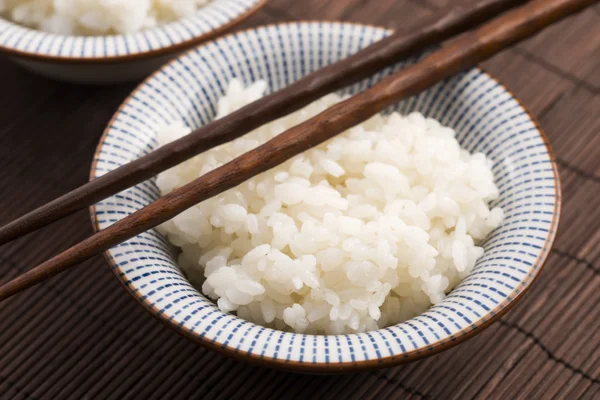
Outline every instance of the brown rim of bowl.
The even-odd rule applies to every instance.
[[[124,62],[137,61],[158,57],[187,50],[191,47],[216,38],[227,32],[253,15],[267,4],[268,0],[258,0],[257,3],[238,16],[234,18],[230,21],[214,29],[179,43],[172,45],[133,54],[101,57],[78,57],[46,55],[33,52],[18,50],[8,46],[0,45],[0,51],[8,56],[26,58],[24,59],[33,60],[51,63],[68,64],[82,64],[89,65],[108,64]],[[24,29],[43,34],[47,33],[20,25],[0,17],[1,18]]]
[[[183,336],[198,344],[216,351],[226,356],[242,361],[254,364],[293,372],[334,374],[339,373],[350,373],[390,367],[424,358],[455,346],[481,332],[502,316],[515,305],[529,289],[545,265],[553,246],[559,226],[562,203],[560,178],[554,153],[547,137],[538,121],[521,102],[512,91],[482,68],[476,67],[509,93],[533,122],[545,145],[552,164],[555,186],[555,203],[550,230],[540,254],[527,278],[502,302],[484,316],[470,326],[447,338],[439,340],[429,345],[406,353],[388,357],[354,362],[330,363],[303,363],[278,359],[268,359],[255,354],[241,352],[232,347],[219,344],[205,338],[201,338],[184,327],[177,326],[168,316],[159,313],[159,309],[142,299],[134,285],[126,285],[119,275],[119,267],[110,254],[110,250],[103,253],[110,268],[131,297],[157,319]],[[98,157],[111,126],[124,107],[139,90],[144,85],[166,66],[163,66],[143,81],[124,101],[112,117],[100,139],[95,152],[90,172],[90,179],[94,178]],[[227,35],[229,36],[261,28],[306,23],[334,23],[363,26],[390,31],[390,29],[376,25],[347,22],[319,20],[298,21],[263,25]],[[95,211],[95,205],[88,207],[93,228],[96,232],[100,230]]]

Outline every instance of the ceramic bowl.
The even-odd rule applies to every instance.
[[[485,252],[470,275],[441,302],[414,319],[369,333],[323,336],[288,333],[263,327],[221,311],[188,282],[175,263],[174,250],[158,232],[149,231],[108,251],[106,257],[114,273],[133,297],[153,315],[191,340],[240,359],[303,372],[344,372],[392,365],[427,356],[452,346],[479,332],[511,307],[530,286],[540,271],[554,240],[560,212],[560,186],[553,155],[542,132],[530,115],[512,94],[487,73],[475,68],[455,76],[414,97],[401,101],[392,108],[403,113],[418,110],[456,129],[458,139],[464,148],[485,153],[493,162],[493,171],[502,195],[495,204],[505,209],[506,221],[483,242]],[[268,26],[227,36],[188,52],[161,69],[138,87],[117,112],[100,141],[91,170],[92,179],[149,152],[156,147],[156,127],[179,119],[193,128],[208,123],[215,115],[216,103],[232,77],[241,78],[246,84],[259,79],[267,80],[271,91],[279,89],[303,75],[343,58],[390,33],[382,28],[350,24],[314,22]],[[160,195],[154,181],[150,180],[104,201],[90,210],[95,229],[102,229],[155,200]],[[351,87],[344,92],[353,93],[373,84],[391,72],[391,68]],[[396,68],[414,63],[418,56],[400,63]]]
[[[162,65],[182,52],[202,42],[216,37],[246,19],[265,4],[267,0],[214,0],[191,16],[169,23],[131,34],[103,36],[67,36],[51,34],[21,26],[5,19],[0,18],[0,51],[15,62],[32,71],[51,78],[76,83],[99,84],[110,84],[138,80],[148,75]]]

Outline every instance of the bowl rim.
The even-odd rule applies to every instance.
[[[256,0],[253,5],[227,22],[201,34],[177,43],[152,49],[129,54],[102,56],[67,56],[43,54],[33,51],[22,50],[0,43],[0,52],[13,57],[18,57],[30,60],[63,64],[90,64],[97,65],[119,63],[133,61],[139,61],[167,55],[187,50],[206,41],[218,38],[222,35],[249,18],[265,6],[269,0]],[[26,32],[32,32],[34,37],[39,36],[61,36],[67,38],[77,38],[126,37],[126,34],[85,36],[69,35],[57,35],[28,27],[17,23],[6,18],[0,16],[0,25],[13,25]],[[161,28],[164,24],[159,25],[140,31],[132,32],[132,34],[143,32],[151,32]],[[189,17],[183,17],[165,24],[177,24]]]
[[[232,347],[213,342],[209,339],[197,335],[184,327],[174,323],[167,315],[158,312],[159,308],[144,300],[142,295],[136,291],[134,285],[127,285],[119,274],[118,265],[108,250],[102,253],[110,269],[133,299],[155,318],[162,323],[193,342],[234,359],[257,365],[295,372],[332,374],[341,373],[349,373],[372,370],[399,365],[425,358],[455,346],[484,330],[501,317],[519,301],[530,288],[544,267],[552,250],[559,227],[562,207],[562,187],[556,158],[547,136],[539,122],[512,91],[487,71],[479,66],[474,67],[508,93],[517,103],[533,123],[544,144],[552,165],[553,181],[555,185],[555,203],[549,232],[542,251],[531,269],[531,273],[500,303],[470,326],[462,329],[454,335],[446,337],[422,347],[403,354],[352,362],[304,363],[279,359],[268,359],[253,353],[241,353]],[[95,177],[97,164],[105,139],[110,132],[110,127],[126,105],[146,84],[168,66],[177,62],[177,58],[184,57],[198,48],[196,47],[185,52],[150,75],[135,88],[121,104],[107,125],[98,142],[90,170],[90,180]],[[306,24],[338,24],[373,28],[393,33],[392,29],[380,25],[330,20],[299,20],[295,21],[266,24],[228,34],[221,38],[227,38],[259,29]],[[99,223],[96,217],[96,206],[92,204],[88,209],[94,232],[100,231]]]

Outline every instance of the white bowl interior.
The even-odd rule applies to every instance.
[[[189,284],[175,264],[172,247],[156,231],[149,231],[108,251],[116,272],[130,290],[157,314],[196,338],[234,352],[271,362],[310,365],[368,364],[425,353],[466,335],[502,310],[529,285],[541,267],[555,234],[559,201],[559,190],[552,159],[541,133],[526,111],[506,89],[481,70],[473,69],[445,81],[416,96],[401,102],[393,108],[405,113],[418,110],[456,129],[461,145],[471,151],[482,151],[495,162],[493,169],[502,195],[497,203],[505,209],[506,221],[485,240],[485,253],[469,276],[442,302],[421,315],[398,325],[370,333],[334,336],[316,336],[287,333],[258,326],[221,311]],[[265,27],[225,37],[194,50],[163,68],[140,87],[117,114],[99,146],[93,176],[99,176],[156,148],[156,130],[159,125],[179,119],[194,128],[207,123],[215,116],[217,102],[232,77],[239,77],[247,84],[259,79],[269,81],[269,90],[276,90],[308,73],[351,54],[386,35],[387,31],[374,27],[337,23],[300,23]],[[148,181],[98,204],[93,215],[98,226],[103,228],[146,205],[160,195],[155,183]],[[352,93],[371,85],[390,72],[391,68],[346,90]]]

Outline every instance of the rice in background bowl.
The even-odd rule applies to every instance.
[[[8,18],[17,23],[49,33],[65,35],[100,35],[129,33],[153,27],[160,23],[170,22],[191,15],[200,8],[207,4],[212,0],[100,0],[0,0],[0,15]]]
[[[40,75],[63,81],[87,84],[110,84],[133,81],[145,77],[172,59],[178,54],[202,42],[215,38],[243,21],[266,4],[267,0],[210,0],[205,3],[200,0],[194,11],[190,13],[190,0],[172,2],[153,0],[126,1],[122,0],[101,1],[81,0],[54,0],[64,12],[57,15],[48,0],[43,0],[12,3],[15,0],[0,0],[0,6],[5,12],[0,14],[0,52],[16,63]],[[56,33],[49,33],[23,25],[39,26],[42,22],[46,29]],[[9,15],[12,9],[21,23],[14,22]],[[189,5],[181,8],[173,5]],[[146,8],[138,6],[146,3]],[[104,34],[88,35],[100,32]]]

